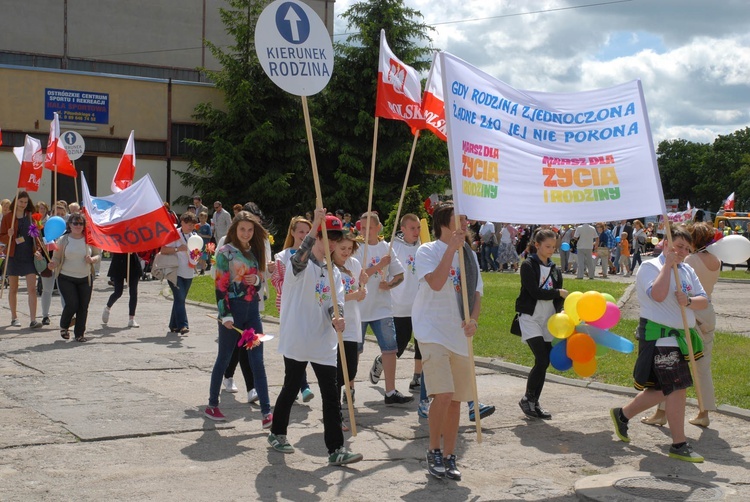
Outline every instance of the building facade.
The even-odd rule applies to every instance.
[[[92,195],[109,195],[111,181],[131,130],[135,131],[137,165],[136,180],[148,172],[165,201],[173,202],[180,196],[193,194],[174,173],[187,168],[186,148],[182,140],[201,134],[192,115],[198,103],[209,102],[221,108],[224,96],[197,69],[219,70],[220,66],[203,43],[204,39],[222,47],[234,43],[221,21],[220,8],[229,7],[224,0],[65,0],[4,0],[0,17],[0,109],[0,127],[3,143],[0,149],[0,198],[14,198],[19,166],[11,147],[22,146],[26,133],[40,139],[45,147],[54,110],[60,114],[61,130],[79,132],[85,144],[85,152],[75,163],[77,170],[85,174]],[[56,186],[50,171],[45,171],[39,191],[31,199],[52,202],[54,197],[71,202],[80,194],[80,178],[75,188],[72,178],[60,177]],[[331,34],[333,25],[333,0],[303,0],[322,17]],[[241,201],[223,201],[227,204]]]

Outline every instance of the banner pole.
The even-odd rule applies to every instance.
[[[374,127],[374,131],[372,151],[371,162],[371,169],[369,185],[367,212],[368,216],[365,223],[365,228],[363,256],[363,261],[362,266],[366,271],[367,265],[368,249],[369,245],[368,238],[369,240],[370,219],[369,214],[372,210],[372,203],[374,187],[374,180],[376,160],[377,141],[379,129],[379,117],[375,115]]]
[[[400,217],[408,181],[418,139],[420,134],[419,129],[414,133],[414,138],[403,184],[396,215],[394,220],[392,232],[389,245],[389,257],[392,252],[393,243],[399,223],[399,219]],[[385,275],[387,278],[387,270]]]
[[[479,407],[478,390],[476,379],[476,375],[473,345],[473,336],[467,338],[468,351],[470,363],[471,376],[474,404],[475,424],[478,443],[482,443],[481,420]],[[464,314],[464,323],[467,323],[470,318],[466,275],[464,246],[465,240],[458,250],[462,299]],[[454,206],[454,213],[455,229],[461,228],[460,218]]]
[[[18,195],[20,192],[20,188],[17,187],[16,195],[14,199],[15,203],[13,207],[12,212],[11,224],[8,233],[8,244],[5,251],[5,261],[3,269],[2,278],[2,282],[0,282],[0,299],[4,298],[3,297],[3,293],[5,288],[5,283],[7,272],[8,264],[10,256],[10,252],[11,242],[13,238],[13,233],[15,226],[16,215],[15,216],[18,199]]]
[[[705,411],[703,403],[702,394],[699,375],[697,371],[689,324],[686,316],[685,306],[680,305],[681,315],[687,344],[690,367],[694,381],[696,396],[700,412]],[[672,249],[672,243],[671,226],[668,218],[665,213],[662,217],[664,221],[665,230],[665,234],[667,238],[667,245]],[[676,290],[681,290],[681,284],[677,264],[673,264],[673,271],[675,280]]]
[[[306,96],[301,96],[307,139],[311,161],[313,177],[316,194],[316,202],[317,208],[323,208],[322,194],[319,180],[308,105]],[[343,333],[336,329],[338,340],[339,354],[339,358],[342,364],[342,369],[344,380],[343,385],[347,399],[348,408],[352,437],[357,435],[351,391],[349,385],[349,373],[345,355]],[[339,307],[337,300],[336,287],[333,283],[334,276],[333,271],[333,266],[327,233],[324,228],[322,232],[325,254],[327,270],[331,291],[331,297],[333,305],[334,317],[338,318],[340,314]]]

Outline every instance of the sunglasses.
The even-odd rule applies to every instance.
[[[80,221],[75,221],[77,222],[70,222],[70,226],[84,226],[84,222]]]

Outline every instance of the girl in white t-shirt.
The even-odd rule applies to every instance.
[[[354,380],[356,376],[358,365],[358,346],[362,341],[360,303],[366,296],[365,284],[367,279],[358,260],[351,255],[358,249],[358,243],[351,234],[347,234],[335,244],[332,253],[332,261],[339,270],[341,274],[345,297],[345,320],[346,328],[343,333],[345,357],[347,365],[349,384],[353,397],[354,391]],[[344,379],[341,356],[339,351],[337,371],[337,381],[340,390],[344,383]]]

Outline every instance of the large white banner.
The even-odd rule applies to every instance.
[[[517,90],[448,53],[441,53],[448,142],[455,205],[458,211],[472,219],[519,223],[571,223],[618,220],[645,215],[665,214],[666,210],[640,80],[610,88],[576,93],[543,93]]]

